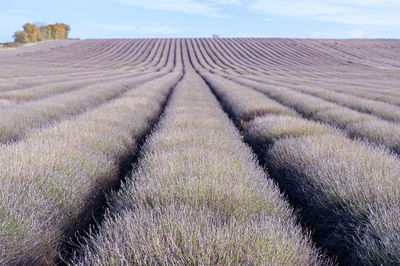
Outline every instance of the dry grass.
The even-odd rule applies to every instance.
[[[149,130],[151,123],[159,114],[164,101],[181,74],[178,72],[148,83],[126,93],[122,97],[75,118],[42,130],[32,132],[21,142],[1,147],[0,152],[0,183],[2,190],[0,197],[0,264],[32,263],[37,264],[52,264],[57,255],[63,237],[73,231],[83,210],[92,204],[93,198],[109,185],[116,181],[119,171],[118,167],[123,158],[135,151],[138,139]]]
[[[136,264],[229,265],[236,264],[259,265],[312,265],[327,264],[298,225],[291,209],[281,195],[278,189],[259,166],[249,148],[243,144],[237,130],[222,111],[217,102],[205,84],[196,74],[189,72],[175,90],[158,128],[146,142],[143,155],[137,170],[119,193],[113,196],[109,215],[102,224],[99,233],[94,235],[82,246],[81,255],[76,257],[73,264],[84,265],[125,265]]]

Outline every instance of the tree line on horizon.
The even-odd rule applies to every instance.
[[[27,23],[23,25],[23,31],[19,31],[15,32],[14,36],[15,42],[20,43],[39,42],[39,41],[55,39],[68,39],[68,35],[71,29],[69,25],[62,23],[58,23],[39,26],[31,23]]]

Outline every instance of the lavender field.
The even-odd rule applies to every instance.
[[[400,40],[349,40],[216,38],[211,39],[130,39],[45,41],[34,45],[0,50],[0,265],[283,265],[400,265]]]

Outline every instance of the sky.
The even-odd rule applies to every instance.
[[[0,0],[0,42],[12,41],[14,32],[22,29],[22,25],[27,22],[49,24],[59,22],[71,25],[70,37],[83,39],[96,38],[137,38],[160,37],[211,37],[213,33],[223,37],[279,37],[302,38],[395,38],[400,39],[400,0],[201,0],[72,0],[66,1],[34,0]]]

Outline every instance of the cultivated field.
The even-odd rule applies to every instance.
[[[390,40],[227,39],[134,39],[122,40],[50,41],[20,48],[0,50],[0,265],[128,265],[132,264],[223,265],[399,265],[400,258],[400,41]]]

